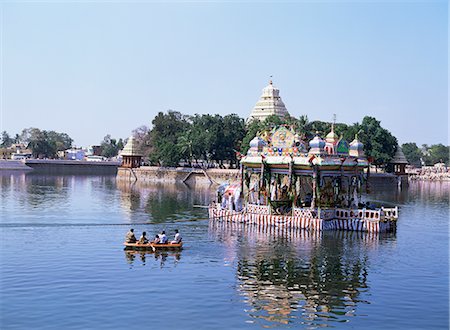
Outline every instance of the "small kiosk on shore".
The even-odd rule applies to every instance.
[[[209,206],[209,216],[212,221],[228,221],[259,225],[312,230],[347,230],[373,232],[386,232],[395,230],[398,216],[398,208],[389,208],[377,207],[362,199],[362,191],[367,188],[367,179],[369,175],[369,164],[364,154],[363,147],[357,136],[350,144],[342,138],[338,138],[333,128],[324,141],[318,134],[310,141],[308,150],[304,141],[287,127],[281,126],[269,132],[263,132],[250,141],[250,149],[241,160],[241,179],[239,183],[230,185],[219,190],[217,201]]]

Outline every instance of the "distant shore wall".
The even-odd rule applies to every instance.
[[[111,174],[113,175],[117,173],[117,169],[120,164],[119,162],[95,162],[87,161],[65,160],[39,160],[26,160],[25,165],[32,168],[36,173],[45,174],[70,174],[93,175],[106,175]]]
[[[135,182],[133,181],[156,183],[158,182],[167,183],[183,182],[187,184],[209,184],[211,183],[220,184],[226,181],[230,181],[231,182],[239,180],[239,169],[209,169],[205,170],[179,167],[178,168],[145,166],[143,167],[132,169],[118,167],[117,180],[126,181]],[[373,185],[382,185],[389,184],[398,185],[397,176],[386,173],[371,173],[369,177],[369,183]]]
[[[123,168],[119,167],[117,174],[117,179],[120,180],[135,182],[134,181],[155,183],[159,182],[170,183],[183,182],[187,184],[219,184],[226,181],[234,181],[239,180],[239,170],[217,169],[209,169],[205,170],[180,167],[176,168],[160,167],[147,166],[133,169]]]

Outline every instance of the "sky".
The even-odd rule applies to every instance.
[[[334,113],[338,122],[349,124],[360,122],[367,115],[375,117],[402,143],[415,142],[419,145],[448,144],[448,2],[439,0],[417,1],[195,1],[12,1],[4,0],[0,5],[0,131],[6,130],[12,136],[30,127],[67,133],[78,147],[99,144],[108,133],[114,138],[128,138],[134,129],[142,125],[149,125],[157,113],[171,109],[186,114],[236,114],[247,119],[271,76],[290,114],[295,117],[306,115],[309,120],[332,121]]]

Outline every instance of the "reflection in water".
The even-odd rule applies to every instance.
[[[166,265],[167,267],[166,262],[171,262],[170,267],[176,267],[178,263],[181,259],[181,251],[144,251],[124,250],[127,263],[132,267],[136,261],[136,257],[138,257],[142,265],[146,265],[148,258],[152,264],[154,261],[157,265],[159,262],[159,267],[163,269]]]
[[[227,250],[227,262],[235,262],[237,269],[237,292],[242,295],[245,303],[252,307],[246,312],[253,320],[265,327],[276,326],[282,324],[300,323],[315,327],[330,326],[329,321],[348,322],[355,314],[358,303],[369,303],[360,297],[360,293],[368,291],[367,277],[368,273],[368,250],[377,247],[381,236],[357,232],[326,232],[290,231],[275,229],[268,230],[257,227],[215,222],[210,224],[209,231],[211,236],[224,244]]]
[[[193,212],[197,211],[198,216],[204,217],[204,209],[193,210],[193,205],[208,205],[211,195],[215,193],[207,186],[196,187],[195,190],[184,184],[175,184],[131,183],[118,180],[117,187],[121,193],[121,205],[124,212],[131,220],[136,213],[143,212],[151,216],[150,221],[160,223],[169,220],[175,220],[181,217],[188,219],[192,218]]]

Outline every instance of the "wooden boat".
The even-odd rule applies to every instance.
[[[182,242],[178,243],[157,244],[152,242],[144,244],[137,243],[125,243],[127,242],[123,243],[125,247],[125,249],[140,250],[154,250],[152,251],[161,250],[178,250],[182,249],[183,244]]]

